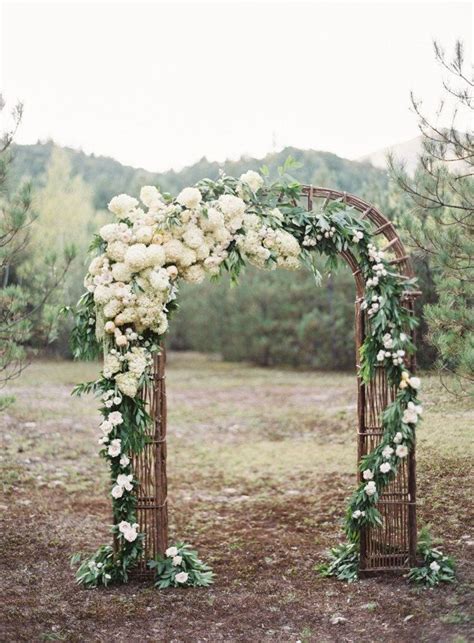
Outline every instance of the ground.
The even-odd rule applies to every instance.
[[[72,384],[95,377],[98,365],[47,361],[35,362],[9,389],[17,401],[0,418],[3,433],[2,570],[1,640],[8,641],[262,641],[468,641],[472,575],[468,562],[474,550],[471,491],[473,450],[468,438],[474,415],[467,403],[451,398],[435,376],[424,377],[425,419],[419,430],[418,449],[419,523],[431,523],[434,535],[443,539],[443,548],[457,559],[457,584],[430,591],[411,587],[404,578],[383,576],[349,585],[319,577],[314,568],[340,539],[345,500],[353,488],[356,455],[355,381],[352,375],[261,369],[228,363],[194,354],[173,354],[168,368],[170,536],[190,541],[217,574],[212,588],[157,591],[149,583],[135,581],[125,586],[90,591],[77,586],[68,560],[76,550],[89,551],[109,540],[110,505],[106,497],[107,475],[106,464],[97,457],[97,412],[94,398],[70,398]]]

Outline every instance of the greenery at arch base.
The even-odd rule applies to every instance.
[[[206,277],[216,278],[225,270],[236,280],[247,262],[269,270],[279,267],[294,270],[305,267],[317,274],[313,260],[318,253],[326,256],[329,268],[334,266],[341,252],[349,249],[356,256],[365,282],[365,298],[361,306],[368,311],[369,329],[360,352],[360,377],[368,383],[380,367],[385,369],[389,384],[398,388],[396,398],[383,413],[383,439],[373,451],[364,456],[359,464],[363,479],[350,498],[345,517],[347,543],[332,550],[332,561],[321,568],[323,574],[350,581],[357,579],[361,527],[383,524],[376,504],[384,487],[396,476],[397,469],[414,444],[416,425],[423,411],[418,400],[419,379],[406,370],[405,358],[415,350],[408,333],[417,322],[401,303],[414,284],[391,269],[390,264],[371,237],[370,226],[342,201],[330,201],[309,211],[301,205],[302,186],[288,175],[289,162],[271,182],[265,167],[260,174],[249,170],[238,179],[223,175],[216,181],[204,180],[173,198],[151,186],[142,187],[139,200],[124,194],[113,198],[108,207],[116,221],[103,226],[90,247],[94,255],[85,279],[86,291],[75,308],[76,323],[72,338],[75,358],[90,359],[104,354],[104,364],[99,380],[78,385],[74,393],[94,392],[101,400],[102,419],[98,434],[101,456],[109,463],[114,523],[112,529],[119,547],[104,544],[90,557],[75,556],[72,561],[78,565],[77,580],[89,587],[127,581],[129,573],[142,556],[144,536],[137,525],[137,481],[131,458],[145,447],[149,416],[139,392],[151,376],[152,357],[159,349],[176,306],[180,280],[197,283]],[[156,587],[210,585],[214,574],[187,544],[178,543],[148,565],[156,570]],[[431,586],[454,577],[452,560],[425,543],[422,566],[411,571],[411,578]]]

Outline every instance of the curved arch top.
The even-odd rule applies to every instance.
[[[392,222],[388,219],[372,204],[350,193],[327,188],[304,185],[302,191],[306,199],[307,210],[313,210],[313,199],[321,199],[334,201],[339,200],[361,213],[360,218],[369,220],[374,225],[373,235],[383,235],[387,242],[383,249],[392,253],[395,257],[388,262],[396,266],[401,276],[410,279],[414,277],[412,263]],[[353,253],[348,250],[340,253],[349,265],[355,278],[358,297],[363,297],[365,285],[357,260]],[[414,297],[419,295],[419,291],[414,291],[410,294]]]

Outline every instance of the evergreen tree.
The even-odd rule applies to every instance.
[[[403,216],[403,222],[409,234],[414,251],[428,263],[434,279],[437,301],[424,307],[429,331],[428,339],[435,346],[439,358],[438,362],[441,373],[456,374],[458,383],[466,390],[474,383],[474,185],[473,177],[474,151],[472,134],[469,130],[473,108],[473,84],[472,70],[466,70],[462,43],[457,42],[452,58],[448,58],[438,43],[434,44],[436,58],[447,76],[443,83],[443,98],[436,116],[431,118],[425,114],[421,103],[412,95],[412,103],[423,139],[423,150],[414,176],[410,177],[392,158],[390,164],[392,174],[398,186],[408,197],[411,206],[410,211]],[[449,127],[442,125],[448,116]]]
[[[9,185],[10,147],[22,117],[23,109],[20,103],[11,112],[12,126],[1,135],[0,144],[0,337],[0,386],[4,386],[7,382],[19,375],[26,364],[26,346],[34,332],[38,331],[33,320],[41,318],[50,295],[63,279],[73,258],[74,253],[71,245],[64,249],[62,262],[57,261],[56,257],[44,261],[40,271],[34,275],[34,280],[24,280],[20,274],[20,269],[30,249],[31,234],[37,217],[31,209],[31,192],[30,185],[25,183],[12,192]],[[13,398],[0,397],[0,409],[5,407]],[[49,335],[52,325],[46,329],[43,325],[43,340]],[[5,104],[0,94],[0,111],[4,110]]]

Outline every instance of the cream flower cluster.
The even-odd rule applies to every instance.
[[[92,294],[96,307],[96,333],[98,338],[104,338],[109,349],[104,358],[103,377],[115,379],[120,394],[135,398],[140,386],[140,379],[150,362],[150,352],[142,336],[147,330],[160,337],[168,329],[168,304],[176,297],[178,280],[199,283],[208,275],[216,275],[227,258],[230,246],[234,243],[249,262],[261,267],[299,268],[300,247],[296,238],[281,228],[282,214],[277,208],[265,213],[265,223],[262,217],[249,211],[253,196],[265,183],[257,172],[249,171],[241,176],[235,194],[223,194],[214,200],[205,200],[200,190],[194,187],[184,188],[173,202],[167,201],[154,186],[144,186],[140,193],[140,201],[125,194],[114,197],[109,204],[109,209],[119,221],[104,225],[99,232],[105,252],[92,260],[84,284]]]

